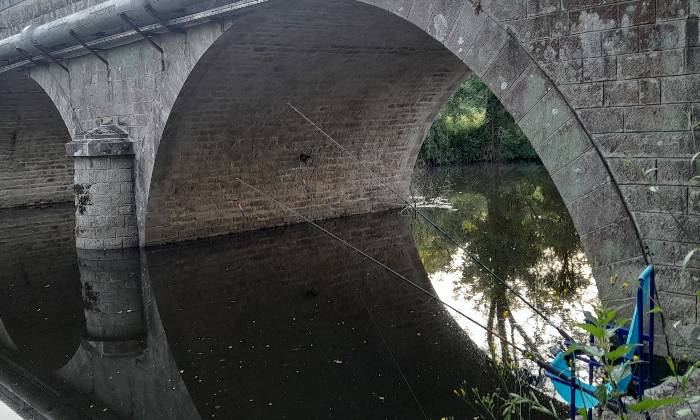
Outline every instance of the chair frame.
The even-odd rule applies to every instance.
[[[638,345],[633,354],[632,360],[636,359],[639,363],[633,371],[631,380],[636,387],[638,401],[643,399],[645,389],[653,384],[654,335],[655,319],[655,297],[656,293],[655,280],[655,271],[653,266],[651,266],[648,301],[649,309],[647,313],[649,317],[648,328],[648,333],[644,334],[644,280],[640,275],[636,296],[636,308],[643,308],[636,318],[637,326],[637,341]],[[585,356],[580,352],[575,352],[567,357],[571,368],[572,376],[570,380],[558,377],[549,376],[551,380],[567,385],[571,388],[570,409],[570,419],[575,420],[577,412],[576,407],[576,392],[578,387],[576,376],[576,361],[580,361],[588,365],[589,384],[592,384],[594,374],[596,369],[603,365],[589,356]],[[628,328],[619,328],[615,334],[622,339],[627,340],[632,326]],[[589,420],[593,420],[593,409],[589,408],[587,415]],[[595,337],[590,334],[589,343],[595,345]],[[573,343],[565,341],[566,348]]]

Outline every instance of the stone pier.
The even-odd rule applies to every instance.
[[[116,124],[108,123],[80,135],[66,145],[67,154],[74,157],[75,179],[73,189],[75,194],[76,216],[76,244],[79,249],[101,250],[138,247],[138,232],[136,222],[133,177],[134,147],[126,129]]]

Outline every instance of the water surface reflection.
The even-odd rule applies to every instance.
[[[287,418],[422,418],[421,407],[430,418],[468,415],[468,407],[451,393],[467,377],[474,386],[491,389],[485,358],[442,307],[307,224],[285,229],[275,229],[195,244],[148,251],[149,271],[170,346],[188,389],[202,417]],[[393,214],[382,214],[323,222],[324,226],[423,286],[431,287],[411,239],[409,218]]]
[[[597,300],[597,289],[573,223],[549,175],[541,165],[533,163],[510,164],[490,164],[449,167],[416,171],[413,183],[419,207],[460,242],[464,251],[477,257],[567,332]],[[419,218],[413,222],[413,233],[420,256],[434,286],[442,298],[478,319],[483,319],[489,328],[500,335],[529,348],[538,348],[542,354],[562,339],[545,322],[502,285],[470,260],[465,253],[447,241]],[[471,338],[494,357],[502,361],[515,361],[520,357],[511,347],[501,345],[495,337],[457,317],[457,321],[468,331]]]
[[[0,399],[26,417],[122,419],[279,418],[348,419],[471,418],[475,413],[452,392],[464,382],[484,393],[495,389],[489,356],[511,361],[518,356],[393,276],[307,224],[137,251],[86,252],[74,250],[72,204],[41,209],[0,210]],[[415,182],[425,211],[463,240],[465,249],[477,255],[558,321],[569,321],[592,296],[593,286],[574,228],[545,171],[532,165],[471,167],[472,173],[451,169],[418,174]],[[556,338],[519,301],[409,214],[385,213],[321,222],[324,226],[423,287],[471,313],[504,336],[541,348]]]
[[[46,209],[14,210],[0,214],[2,236],[0,263],[2,269],[0,383],[14,393],[0,392],[0,398],[24,413],[73,418],[415,418],[452,416],[469,417],[469,407],[451,393],[467,377],[471,385],[493,390],[486,357],[441,306],[306,224],[154,249],[146,251],[76,252],[72,247],[72,206],[60,206]],[[423,286],[431,287],[411,237],[410,217],[389,213],[324,222],[325,226]]]

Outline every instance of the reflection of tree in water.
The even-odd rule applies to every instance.
[[[563,309],[566,304],[581,299],[583,291],[591,280],[584,272],[583,267],[586,263],[578,237],[570,217],[549,175],[541,166],[533,164],[487,165],[462,168],[432,170],[416,176],[415,185],[426,204],[424,212],[461,242],[466,252],[475,255],[503,279],[520,290],[533,304],[547,314],[558,314],[570,326],[572,322]],[[455,290],[455,294],[469,300],[475,299],[476,307],[483,309],[489,329],[514,341],[519,336],[526,344],[542,348],[544,344],[543,323],[539,323],[534,335],[528,334],[514,318],[512,312],[525,306],[500,283],[466,258],[461,265],[462,277]],[[421,258],[429,274],[449,269],[457,250],[419,219],[414,224],[414,235]],[[488,344],[494,358],[499,347],[501,361],[515,361],[516,356],[507,345],[496,346],[494,335],[487,335]]]

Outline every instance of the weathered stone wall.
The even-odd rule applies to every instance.
[[[406,23],[352,3],[339,3],[331,10],[305,5],[275,8],[238,22],[209,49],[182,90],[166,125],[157,157],[149,196],[146,239],[147,245],[292,223],[297,220],[236,181],[237,176],[317,219],[369,212],[401,206],[388,188],[380,185],[371,175],[289,107],[287,101],[298,107],[387,183],[407,195],[411,173],[419,147],[436,112],[468,72],[462,63],[423,32],[403,30]]]
[[[75,183],[74,187],[76,211],[76,246],[81,249],[109,249],[138,247],[138,235],[135,212],[133,185],[133,156],[75,157]]]
[[[697,254],[684,270],[680,266],[685,254],[700,243],[700,216],[697,211],[698,188],[690,185],[690,178],[698,174],[689,161],[699,148],[691,133],[690,120],[697,121],[700,89],[697,60],[699,2],[692,0],[672,0],[612,2],[600,0],[526,1],[481,0],[478,14],[473,4],[464,2],[375,0],[366,2],[402,16],[443,42],[491,87],[521,126],[549,170],[574,220],[594,269],[603,301],[631,295],[635,288],[622,288],[622,283],[633,282],[645,262],[641,248],[650,253],[649,261],[658,265],[660,302],[668,311],[665,318],[682,321],[678,328],[669,327],[669,337],[678,354],[700,347],[697,291],[700,287],[700,260]],[[610,278],[620,279],[613,286]]]
[[[38,84],[23,74],[13,74],[0,76],[0,208],[5,208],[59,202],[72,201],[72,164],[65,154],[65,145],[70,139],[67,129],[50,98]]]
[[[700,173],[689,161],[700,149],[700,139],[691,137],[690,123],[700,120],[700,41],[698,37],[698,18],[700,2],[693,0],[589,1],[567,0],[550,2],[482,1],[483,7],[509,29],[556,84],[573,108],[609,168],[612,181],[618,185],[643,241],[658,269],[660,303],[666,311],[666,318],[686,321],[677,328],[687,337],[682,339],[674,328],[669,335],[673,344],[680,346],[679,354],[689,345],[700,347],[699,303],[696,293],[700,288],[700,254],[691,259],[686,270],[679,267],[686,254],[700,243],[700,189],[689,180]],[[605,198],[609,185],[568,203],[595,266],[597,251],[590,249],[604,246],[597,238],[607,230],[612,235],[617,230],[602,224],[588,235],[575,212],[598,213],[613,223],[627,216]],[[603,299],[626,293],[609,285],[610,274],[635,273],[644,263],[642,256],[618,255],[609,267],[597,270],[596,274]],[[558,185],[564,198],[577,182],[572,180],[570,186]],[[603,204],[598,211],[590,200],[597,200]]]

